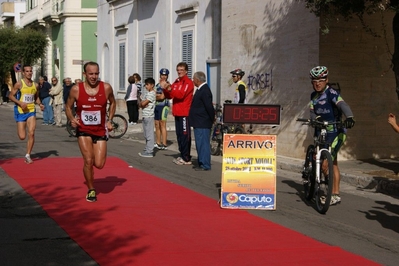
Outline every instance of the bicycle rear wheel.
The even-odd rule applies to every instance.
[[[308,200],[312,200],[312,199],[314,195],[315,181],[315,162],[314,158],[315,152],[315,146],[313,145],[309,145],[307,149],[302,176],[304,189],[305,199]]]
[[[321,151],[321,156],[320,179],[320,183],[317,183],[316,186],[315,196],[317,211],[322,214],[326,213],[330,205],[332,195],[333,179],[333,163],[331,155],[327,150]]]
[[[70,135],[70,137],[76,137],[76,128],[72,127],[70,120],[68,120],[66,124],[66,129],[67,131]]]
[[[113,130],[108,132],[110,138],[121,138],[126,132],[128,128],[128,123],[125,117],[121,115],[117,114],[115,114],[111,122],[113,127]]]
[[[220,140],[222,132],[220,131],[219,126],[218,124],[214,125],[213,125],[211,129],[210,144],[211,155],[216,155],[214,156],[220,155],[221,151],[221,140]]]
[[[245,132],[244,133],[244,128],[240,125],[236,127],[234,131],[235,134],[244,134]]]

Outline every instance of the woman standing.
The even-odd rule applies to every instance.
[[[125,98],[129,119],[129,125],[133,125],[137,124],[138,120],[138,89],[135,83],[135,80],[134,76],[130,76],[128,79],[129,84],[124,100]]]

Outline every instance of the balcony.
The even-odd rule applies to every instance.
[[[46,23],[53,24],[60,23],[60,18],[63,12],[63,8],[65,0],[49,0],[37,6],[26,12],[22,19],[21,23],[23,26],[36,24],[37,25],[45,26]]]

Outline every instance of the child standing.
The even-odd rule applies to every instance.
[[[145,150],[139,153],[140,156],[149,158],[153,157],[154,141],[154,113],[156,98],[156,94],[154,90],[155,84],[155,80],[152,78],[147,78],[145,81],[145,87],[147,91],[144,95],[140,104],[140,107],[143,108],[142,113],[142,120],[144,136],[146,143]]]

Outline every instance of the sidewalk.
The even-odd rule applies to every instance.
[[[355,187],[361,190],[373,191],[377,193],[382,193],[399,198],[399,159],[369,159],[365,160],[353,160],[339,161],[339,165],[341,173],[341,180],[346,183]],[[277,168],[283,170],[300,173],[302,169],[303,160],[279,155],[277,155]],[[168,139],[169,144],[168,149],[178,151],[176,136],[174,133],[175,129],[173,116],[170,114],[167,121]],[[140,121],[137,125],[129,126],[127,133],[123,138],[143,142],[142,125]],[[118,107],[116,113],[123,115],[127,118],[127,113],[124,108]],[[222,156],[212,156],[212,161],[222,163]],[[12,108],[14,105],[10,102],[9,104],[0,106],[3,108]],[[196,156],[195,144],[193,140],[192,145],[192,154]],[[37,116],[38,118],[42,118],[42,112],[38,109]],[[66,120],[65,113],[62,113],[64,123]]]

